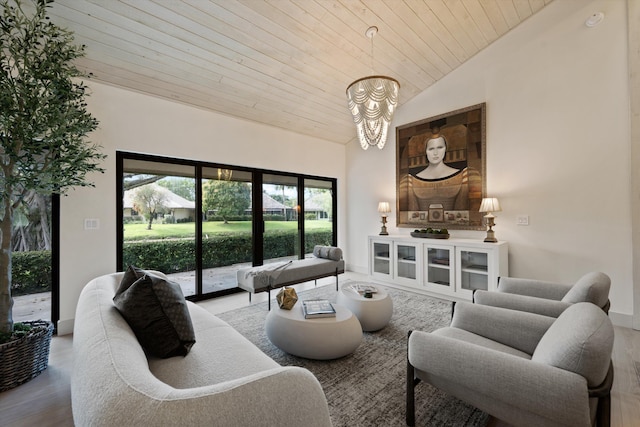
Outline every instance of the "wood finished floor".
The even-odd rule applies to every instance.
[[[0,393],[0,426],[9,427],[58,427],[73,426],[70,392],[70,374],[72,367],[72,335],[66,335],[52,338],[49,366],[42,374],[29,382],[11,390]],[[640,427],[640,331],[615,326],[615,338],[613,354],[615,377],[612,394],[612,405],[611,426],[616,427]],[[247,293],[242,293],[199,303],[214,314],[249,305]],[[254,301],[265,301],[266,293],[254,296]],[[491,426],[503,426],[504,424],[493,421]],[[296,286],[297,291],[312,285]]]

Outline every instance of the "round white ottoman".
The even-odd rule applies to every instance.
[[[362,330],[358,319],[347,308],[337,304],[333,304],[336,311],[336,317],[328,318],[305,319],[302,310],[302,305],[299,300],[290,311],[274,307],[267,316],[265,325],[267,337],[274,345],[289,354],[310,359],[325,360],[340,358],[354,352],[361,342],[362,338]]]
[[[393,304],[391,299],[387,292],[377,286],[377,292],[372,295],[372,298],[365,298],[356,292],[349,289],[349,284],[341,288],[338,294],[337,299],[338,304],[345,305],[359,320],[363,331],[376,331],[385,327],[389,322],[393,314]]]

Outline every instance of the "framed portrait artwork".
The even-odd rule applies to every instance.
[[[398,227],[463,229],[484,230],[483,214],[478,211],[482,200],[486,192],[486,104],[483,103],[404,125],[396,127],[396,159],[397,223]]]

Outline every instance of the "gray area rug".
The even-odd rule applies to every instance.
[[[266,336],[264,328],[265,318],[268,312],[266,301],[218,315],[281,365],[300,366],[309,369],[319,380],[326,394],[333,424],[337,427],[372,426],[405,426],[406,343],[408,330],[431,331],[450,324],[451,302],[385,287],[394,302],[394,313],[389,325],[380,331],[363,333],[363,341],[353,354],[331,361],[316,361],[288,355],[273,345]],[[489,420],[487,414],[422,382],[416,389],[416,426],[485,426]],[[334,285],[328,285],[297,293],[300,299],[325,298],[335,302],[336,292]],[[272,303],[272,309],[278,310],[277,304]],[[345,284],[355,283],[346,280]]]

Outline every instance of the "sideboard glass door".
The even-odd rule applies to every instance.
[[[455,284],[455,278],[454,248],[450,246],[429,245],[425,245],[426,254],[425,271],[425,287],[436,292],[442,293],[453,294],[455,291],[454,282]]]

